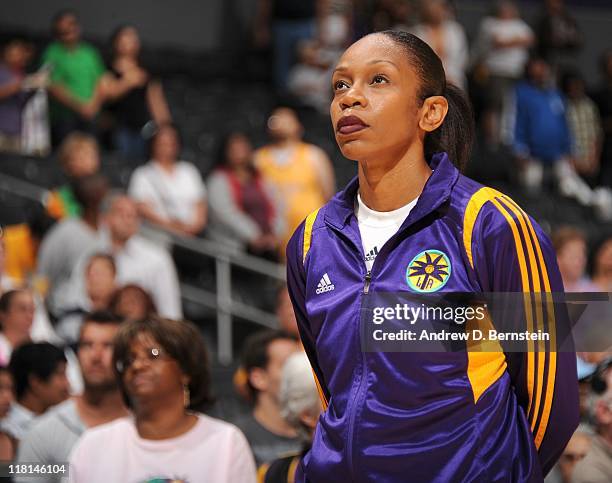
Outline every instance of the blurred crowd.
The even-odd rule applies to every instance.
[[[160,77],[142,63],[138,28],[121,24],[108,39],[108,56],[83,39],[77,11],[60,11],[51,21],[53,39],[39,55],[25,37],[13,37],[4,44],[0,61],[0,152],[50,157],[66,180],[51,190],[40,210],[31,212],[26,223],[3,227],[0,248],[0,461],[71,463],[73,482],[169,479],[180,481],[289,481],[302,454],[307,450],[321,409],[318,391],[302,348],[286,287],[274,288],[278,330],[258,331],[246,340],[232,386],[248,410],[223,420],[206,415],[214,405],[209,355],[199,329],[183,318],[178,272],[192,264],[140,234],[142,222],[185,239],[208,237],[234,253],[247,253],[282,264],[285,244],[298,224],[336,192],[334,168],[324,149],[305,140],[305,129],[294,106],[304,106],[327,113],[330,96],[330,72],[345,47],[365,32],[392,28],[407,30],[427,41],[443,61],[448,80],[467,91],[475,107],[481,143],[488,152],[501,153],[516,174],[515,182],[531,193],[555,192],[589,208],[599,220],[610,222],[612,211],[612,49],[601,53],[601,80],[588,85],[575,64],[583,39],[577,22],[561,0],[544,0],[540,17],[532,25],[522,19],[518,3],[499,0],[469,38],[451,1],[260,0],[253,24],[253,45],[271,50],[273,57],[272,87],[283,102],[266,116],[267,143],[257,147],[249,130],[221,127],[214,163],[207,174],[181,156],[183,141]],[[549,478],[550,482],[612,481],[612,352],[578,354],[584,421]],[[576,227],[564,226],[552,233],[566,292],[612,292],[612,238],[592,239]],[[122,190],[101,173],[101,159],[107,149],[139,162]],[[41,481],[22,476],[15,481]]]

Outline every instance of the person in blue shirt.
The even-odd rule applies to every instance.
[[[530,59],[526,67],[526,79],[517,85],[515,92],[515,118],[513,148],[522,168],[522,181],[527,186],[539,187],[541,185],[545,168],[554,168],[559,163],[568,163],[571,153],[571,137],[566,118],[566,108],[561,92],[555,87],[549,65],[542,59],[535,57]]]
[[[357,162],[358,175],[334,198],[305,218],[286,247],[288,287],[303,345],[311,364],[324,409],[318,421],[310,451],[302,458],[295,472],[295,482],[499,482],[542,482],[578,425],[578,384],[572,343],[563,353],[554,342],[533,342],[521,353],[504,350],[472,351],[466,343],[455,351],[421,352],[368,349],[369,320],[383,294],[409,298],[448,293],[519,293],[512,314],[523,313],[531,330],[544,330],[554,338],[565,315],[552,303],[538,303],[538,293],[564,292],[552,244],[539,226],[509,197],[460,174],[469,157],[474,130],[471,108],[462,91],[448,82],[440,59],[425,42],[406,32],[385,31],[365,36],[347,49],[332,74],[333,97],[330,112],[336,140],[344,156]],[[499,317],[489,320],[498,328]]]

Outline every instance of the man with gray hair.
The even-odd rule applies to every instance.
[[[101,220],[97,244],[83,256],[73,271],[69,290],[66,294],[66,300],[75,300],[84,294],[85,288],[84,278],[87,261],[92,253],[99,252],[109,253],[115,259],[117,283],[121,285],[131,283],[138,285],[151,293],[160,316],[176,319],[182,318],[182,312],[178,279],[174,263],[166,250],[138,234],[140,222],[135,202],[123,192],[114,190],[107,195],[101,206]]]
[[[591,412],[596,431],[596,435],[592,439],[591,448],[583,459],[575,466],[572,477],[572,483],[609,483],[612,479],[612,358],[609,358],[599,365],[594,377]]]
[[[264,483],[270,483],[294,481],[295,473],[301,459],[310,447],[315,428],[322,408],[319,394],[313,376],[311,367],[308,359],[304,352],[300,351],[290,356],[283,366],[279,397],[282,416],[297,432],[304,444],[301,452],[288,455],[272,462],[261,466],[259,470],[260,480]]]

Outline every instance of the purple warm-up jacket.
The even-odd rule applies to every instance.
[[[499,351],[476,353],[468,351],[426,352],[363,351],[359,312],[376,292],[452,292],[475,293],[522,292],[534,327],[554,331],[554,308],[538,309],[528,299],[538,292],[564,292],[552,245],[539,226],[506,195],[481,185],[459,173],[445,153],[438,153],[429,161],[433,171],[416,204],[396,234],[380,248],[371,271],[367,271],[354,205],[358,189],[357,178],[299,226],[287,246],[288,284],[303,344],[312,366],[324,409],[317,424],[311,449],[297,468],[296,481],[317,483],[328,482],[540,482],[555,463],[578,424],[579,410],[575,355],[540,342],[524,353]]]

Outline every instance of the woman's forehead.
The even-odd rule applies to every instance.
[[[341,69],[356,66],[368,64],[375,60],[380,60],[392,62],[400,68],[405,67],[406,56],[401,46],[390,38],[383,34],[371,34],[362,38],[350,46],[344,53],[340,59],[336,67]]]
[[[153,335],[145,331],[141,331],[133,338],[130,344],[130,349],[141,348],[148,348],[160,345],[153,336]]]

